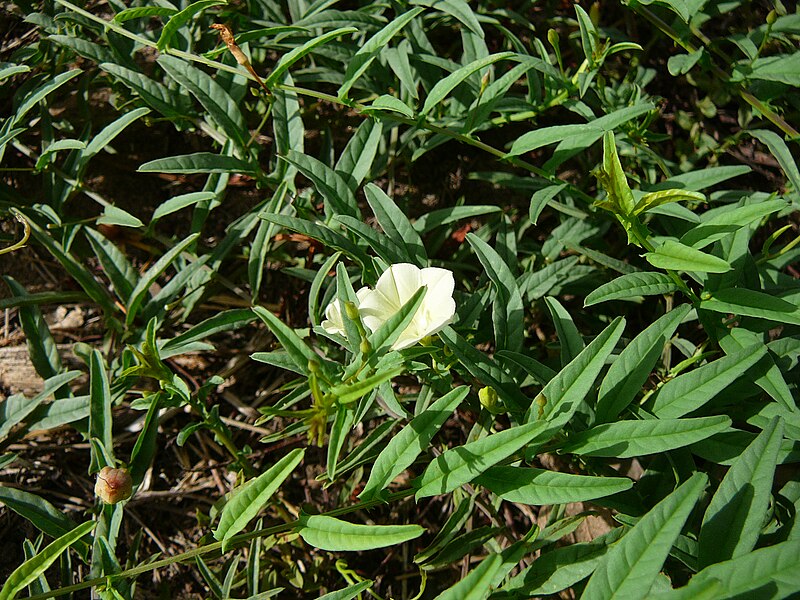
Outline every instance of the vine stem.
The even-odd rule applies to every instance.
[[[28,600],[44,600],[61,596],[92,587],[105,584],[110,581],[135,577],[143,573],[168,566],[189,559],[218,551],[222,552],[222,542],[218,541],[207,545],[201,546],[177,555],[128,569],[112,575],[90,579],[68,586],[30,597]],[[366,509],[379,505],[404,499],[416,493],[412,487],[387,496],[386,500],[374,499],[322,513],[323,516],[335,517]],[[257,538],[287,533],[299,525],[300,519],[295,521],[242,534],[233,537],[229,544],[231,548],[238,547],[245,543]]]

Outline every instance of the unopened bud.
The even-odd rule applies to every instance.
[[[777,12],[773,9],[768,14],[766,18],[766,21],[768,25],[773,26],[776,21],[778,17],[778,16]]]
[[[498,395],[496,391],[490,386],[486,386],[479,390],[479,400],[481,404],[491,412],[496,405],[498,401]]]
[[[319,374],[320,370],[320,365],[318,361],[314,360],[309,360],[307,364],[307,368],[309,372],[315,374]]]
[[[113,468],[106,465],[97,475],[97,479],[95,487],[95,494],[107,504],[115,504],[130,497],[132,492],[132,478],[128,470],[124,468]]]
[[[349,301],[344,303],[345,311],[347,316],[350,320],[357,321],[359,318],[359,312],[357,306],[352,302]]]
[[[362,354],[369,354],[372,350],[372,346],[370,342],[366,339],[362,339],[359,348]]]

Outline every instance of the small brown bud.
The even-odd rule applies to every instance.
[[[95,487],[95,494],[107,504],[115,504],[130,497],[132,492],[132,478],[128,470],[124,468],[113,468],[106,465],[97,475],[97,479]]]

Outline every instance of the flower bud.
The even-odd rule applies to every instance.
[[[345,311],[348,318],[353,321],[359,321],[359,311],[357,306],[352,302],[349,301],[344,303]]]
[[[132,492],[132,478],[128,470],[124,468],[113,468],[106,465],[97,475],[97,479],[95,487],[95,494],[107,504],[115,504],[130,497]]]
[[[498,394],[491,386],[487,386],[480,389],[478,394],[480,403],[491,412],[496,405],[498,401]]]

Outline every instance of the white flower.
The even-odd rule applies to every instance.
[[[335,299],[325,309],[325,320],[321,323],[321,327],[327,332],[331,334],[337,334],[346,337],[346,331],[342,314],[343,308],[339,299]],[[363,287],[355,293],[360,304],[363,299],[370,291],[368,287]]]
[[[423,338],[439,331],[451,322],[455,313],[455,303],[453,299],[454,281],[453,273],[447,269],[435,268],[420,268],[408,263],[398,263],[390,266],[380,277],[374,290],[369,290],[363,297],[359,297],[359,311],[365,327],[374,332],[387,320],[396,314],[407,301],[423,286],[427,287],[427,291],[412,320],[393,345],[391,349],[396,350],[407,348],[417,343]]]

